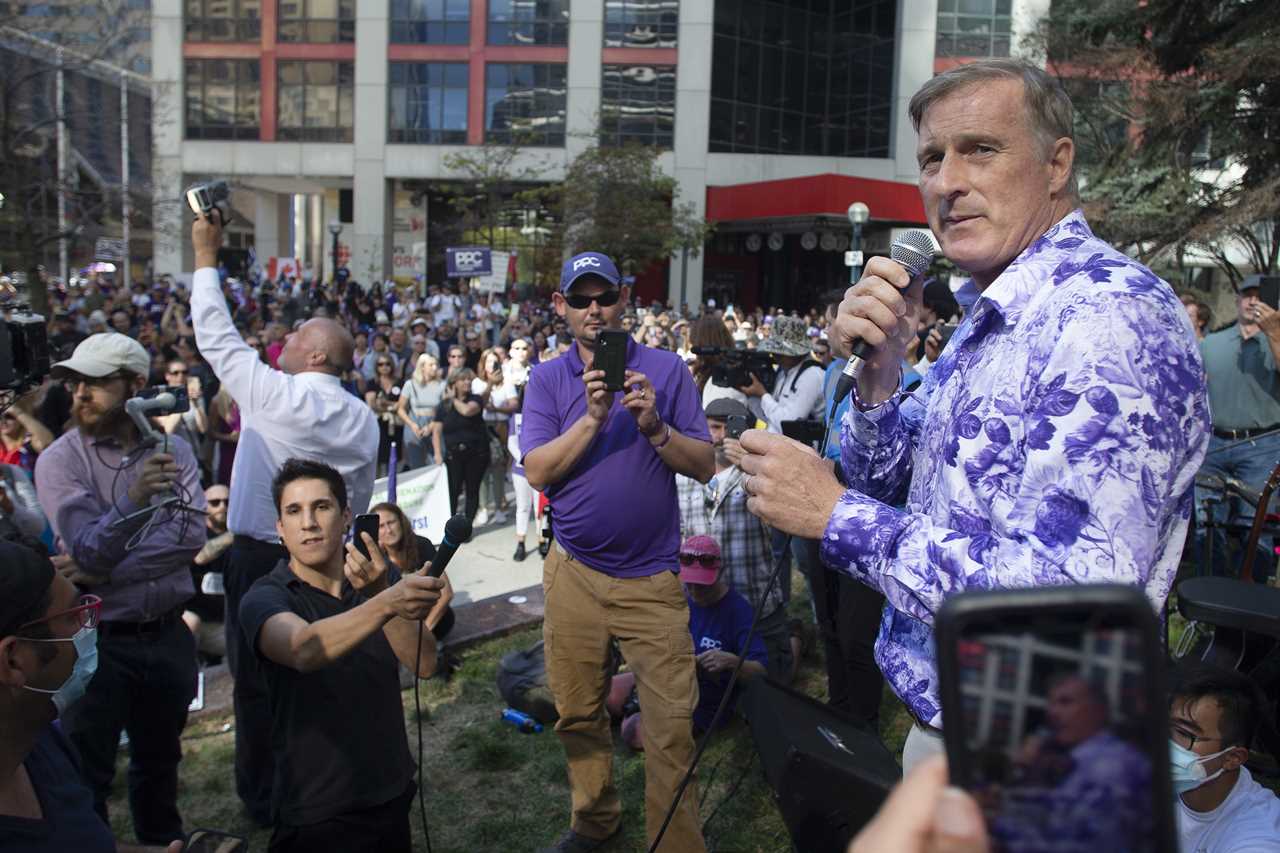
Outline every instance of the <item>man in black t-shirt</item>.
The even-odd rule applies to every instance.
[[[288,459],[272,484],[278,513],[277,530],[290,557],[253,585],[240,604],[240,627],[261,661],[271,714],[274,761],[272,852],[329,850],[407,853],[411,848],[408,814],[413,791],[413,767],[403,721],[397,659],[426,677],[436,669],[436,646],[432,632],[419,628],[439,596],[444,581],[416,573],[403,576],[388,567],[373,538],[364,535],[370,560],[342,540],[350,522],[345,484],[339,472],[322,462]]]

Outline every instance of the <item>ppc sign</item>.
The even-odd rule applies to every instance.
[[[462,247],[445,249],[447,272],[448,277],[464,277],[487,276],[491,274],[491,252],[489,248],[481,247]]]

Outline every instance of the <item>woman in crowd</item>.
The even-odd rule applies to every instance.
[[[209,433],[214,442],[214,456],[211,466],[214,472],[214,483],[221,485],[230,485],[231,473],[240,433],[240,409],[224,384],[219,390],[210,405],[209,414]]]
[[[33,472],[38,454],[54,441],[53,433],[35,416],[37,390],[17,399],[0,417],[0,463],[19,466],[29,473]]]
[[[375,364],[375,377],[365,395],[366,401],[377,417],[379,426],[378,476],[385,476],[388,472],[391,443],[402,444],[402,424],[397,412],[402,389],[395,376],[395,360],[389,351],[378,352]]]
[[[511,358],[507,365],[516,363],[517,367],[508,369],[507,374],[510,384],[516,390],[515,409],[511,416],[507,447],[512,460],[511,471],[516,500],[515,528],[517,543],[514,559],[521,562],[527,557],[526,542],[530,517],[536,515],[537,493],[528,482],[521,464],[520,431],[522,424],[522,410],[529,372],[527,368],[522,371],[518,369],[519,362],[526,359],[532,345],[528,339],[518,339],[511,343]],[[540,525],[534,523],[537,547],[542,545]]]
[[[435,557],[436,549],[429,539],[413,533],[411,523],[403,511],[395,504],[383,501],[369,510],[379,516],[378,543],[394,566],[402,575],[418,571]],[[446,571],[441,577],[446,584],[440,591],[440,597],[424,620],[426,627],[431,630],[437,641],[442,641],[454,626],[455,617],[450,605],[454,593]]]
[[[440,433],[432,427],[446,387],[436,358],[428,354],[421,354],[410,378],[403,387],[396,412],[404,425],[405,450],[408,469],[416,469],[427,464],[440,464],[443,460]],[[430,463],[427,458],[427,441],[432,445]]]
[[[483,418],[484,398],[472,392],[472,383],[476,378],[475,373],[467,367],[451,370],[448,376],[445,397],[437,413],[437,422],[442,438],[449,483],[451,514],[458,514],[458,491],[465,489],[467,518],[474,523],[480,504],[480,486],[490,461],[488,433]]]
[[[746,405],[747,400],[746,395],[734,388],[717,386],[711,380],[716,367],[721,364],[724,355],[695,354],[690,367],[702,397],[704,407],[715,399],[726,398],[733,399]],[[691,326],[690,337],[690,351],[714,348],[724,351],[735,350],[735,343],[726,323],[720,321],[714,316],[703,316]]]
[[[548,350],[548,339],[546,334],[542,330],[538,330],[533,333],[530,355],[530,363],[537,364],[543,360],[543,354]]]
[[[503,352],[498,348],[489,348],[481,355],[479,380],[485,384],[484,396],[486,397],[484,419],[490,432],[490,451],[491,463],[487,477],[488,495],[484,502],[488,512],[488,522],[502,525],[507,519],[506,477],[508,464],[507,443],[510,416],[518,405],[516,388],[505,381]]]

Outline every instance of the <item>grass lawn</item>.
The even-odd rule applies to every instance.
[[[498,719],[503,706],[494,681],[500,657],[512,650],[529,646],[541,637],[540,629],[531,629],[466,649],[463,666],[448,684],[436,678],[421,684],[425,753],[425,799],[434,853],[481,853],[485,851],[529,852],[551,842],[568,826],[570,805],[564,754],[553,730],[526,736]],[[760,767],[749,730],[739,719],[716,737],[700,764],[698,779],[706,837],[712,851],[777,853],[790,850],[788,836]],[[187,828],[220,829],[250,837],[253,851],[265,851],[271,831],[255,829],[243,812],[234,791],[232,714],[228,713],[190,725],[184,737],[179,806]],[[643,755],[633,753],[616,739],[614,773],[624,807],[621,835],[605,849],[616,852],[645,851],[643,804]],[[882,714],[882,735],[898,755],[910,723],[905,710],[886,689]],[[126,760],[121,757],[111,804],[112,824],[118,838],[133,840],[125,788]],[[796,687],[821,699],[826,693],[820,650],[812,650],[805,658]],[[411,751],[417,754],[413,690],[402,693]],[[797,572],[792,606],[797,614],[808,614],[807,592]],[[425,851],[416,802],[412,817],[416,849]],[[357,701],[353,696],[351,725],[361,725]]]

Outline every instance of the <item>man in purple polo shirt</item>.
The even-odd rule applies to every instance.
[[[557,314],[566,320],[576,341],[563,357],[534,367],[524,401],[521,447],[527,480],[546,494],[554,508],[555,544],[544,565],[545,616],[544,634],[548,679],[560,717],[556,728],[567,755],[573,810],[571,828],[547,851],[582,853],[596,849],[619,830],[621,806],[613,781],[610,719],[604,704],[609,684],[610,638],[617,638],[636,679],[644,714],[643,735],[646,758],[646,831],[651,844],[693,753],[691,713],[698,700],[687,604],[677,575],[680,528],[674,474],[680,473],[705,483],[714,473],[714,453],[696,385],[679,356],[628,341],[624,396],[605,390],[604,371],[590,369],[601,330],[618,328],[630,294],[609,257],[588,251],[569,259],[563,267],[559,292],[552,296]],[[660,847],[672,853],[699,853],[704,850],[692,787],[683,797]]]

